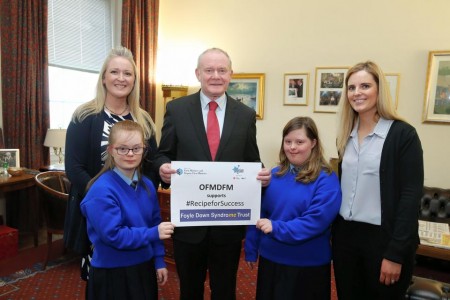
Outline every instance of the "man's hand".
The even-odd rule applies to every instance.
[[[262,187],[265,187],[269,185],[271,178],[271,173],[270,169],[264,168],[258,173],[257,180],[261,180]]]
[[[162,181],[168,184],[172,183],[171,182],[171,175],[176,173],[176,170],[171,168],[171,164],[170,163],[166,163],[162,165],[161,166],[159,170],[159,174]]]

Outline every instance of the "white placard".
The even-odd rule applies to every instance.
[[[262,167],[261,163],[229,162],[210,162],[172,161],[172,168],[177,170],[177,173],[172,175],[171,180],[171,222],[180,227],[187,226],[241,225],[254,225],[260,217],[261,197],[261,182],[255,178]]]

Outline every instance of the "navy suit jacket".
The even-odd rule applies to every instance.
[[[154,161],[154,165],[158,171],[161,165],[173,161],[212,161],[203,120],[200,96],[200,92],[171,101],[167,104],[159,149]],[[260,157],[256,139],[256,114],[254,110],[232,98],[227,95],[226,106],[224,121],[220,142],[215,161],[230,162],[260,162]],[[182,227],[176,228],[173,238],[192,243],[198,243],[202,241],[209,230],[212,238],[219,243],[225,243],[242,239],[245,235],[245,226],[197,226],[193,227]],[[163,184],[163,188],[169,186]]]

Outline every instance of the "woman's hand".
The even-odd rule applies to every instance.
[[[158,229],[159,237],[161,240],[170,238],[174,231],[175,226],[173,223],[169,222],[162,222],[158,225]]]
[[[168,278],[168,270],[166,268],[162,268],[157,270],[157,281],[160,285],[164,285],[167,282]]]
[[[380,276],[379,280],[381,284],[384,284],[388,286],[396,283],[399,279],[401,272],[402,265],[383,258],[380,272]]]

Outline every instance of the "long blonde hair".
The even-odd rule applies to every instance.
[[[140,107],[139,99],[140,95],[140,81],[139,72],[137,72],[137,67],[134,61],[133,56],[130,50],[122,46],[117,47],[112,49],[105,60],[100,71],[96,87],[96,95],[94,99],[79,106],[73,114],[72,119],[74,123],[83,121],[87,117],[91,115],[100,113],[104,108],[107,91],[103,81],[106,71],[111,60],[116,57],[122,57],[126,59],[131,63],[135,77],[134,87],[127,98],[127,104],[134,119],[143,127],[145,139],[148,139],[155,134],[155,125],[150,115]]]
[[[279,153],[279,161],[280,170],[274,175],[278,176],[282,176],[288,172],[290,168],[290,163],[284,151],[284,139],[286,135],[295,130],[304,128],[307,137],[312,141],[316,140],[316,144],[311,151],[311,155],[303,164],[300,171],[296,177],[296,181],[307,183],[315,181],[320,174],[321,170],[325,170],[328,175],[332,171],[331,167],[325,159],[323,153],[323,149],[316,124],[310,117],[295,117],[288,122],[283,129],[281,145]]]
[[[371,61],[365,61],[357,64],[350,69],[347,74],[345,80],[345,86],[340,100],[338,118],[337,147],[338,154],[341,161],[349,138],[358,117],[358,113],[354,111],[349,102],[347,93],[348,89],[348,82],[350,77],[354,74],[360,71],[365,71],[371,75],[376,83],[378,91],[378,95],[376,105],[378,116],[388,120],[404,120],[397,113],[392,101],[388,85],[384,75],[382,71],[378,65]]]
[[[139,133],[145,148],[146,147],[144,137],[144,131],[141,125],[136,122],[129,120],[125,120],[116,123],[111,127],[110,134],[108,140],[108,148],[112,147],[116,143],[118,132],[122,131],[129,132],[135,132]],[[106,159],[105,163],[103,167],[96,176],[95,176],[88,182],[86,190],[88,190],[97,179],[104,173],[110,170],[113,170],[115,166],[115,163],[113,155],[108,155]],[[143,152],[141,161],[139,165],[136,170],[138,173],[139,182],[141,180],[142,174],[142,166],[144,159],[145,151]]]

